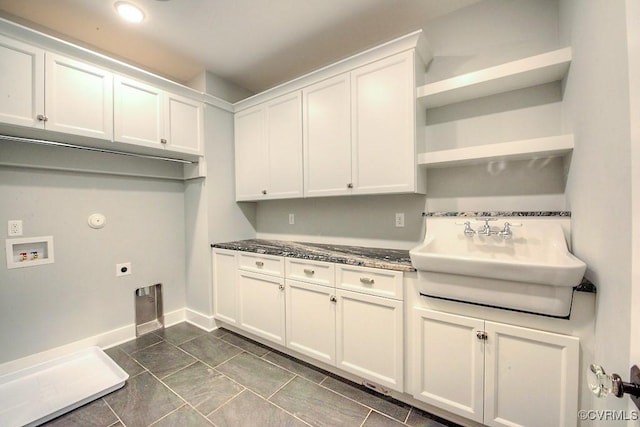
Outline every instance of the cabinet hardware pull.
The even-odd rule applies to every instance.
[[[48,117],[46,115],[38,114],[37,116],[37,120],[39,121],[46,122],[48,121]]]
[[[488,338],[488,334],[484,331],[477,331],[476,335],[479,340],[487,340]]]
[[[161,141],[160,139],[161,144],[167,144],[167,139],[162,138]]]
[[[262,267],[264,266],[264,262],[260,261],[256,261],[255,263],[257,267]]]
[[[333,295],[331,295],[330,298],[330,302],[335,302],[333,303],[337,302],[337,298]]]
[[[347,186],[347,188],[352,189],[354,187],[353,184],[354,183],[348,183]]]
[[[279,290],[283,291],[285,288],[285,286],[281,284],[279,286]]]
[[[374,279],[373,279],[362,277],[361,279],[360,277],[360,282],[367,285],[373,285],[374,283]]]
[[[315,273],[315,271],[311,269],[304,269],[304,273],[308,275],[314,275]]]
[[[262,194],[265,195],[267,194],[267,190],[262,190]]]

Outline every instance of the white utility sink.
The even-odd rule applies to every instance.
[[[410,251],[413,266],[418,270],[418,285],[420,292],[426,295],[556,316],[567,316],[570,312],[573,288],[581,282],[586,268],[585,264],[570,253],[567,245],[568,219],[535,219],[508,217],[489,222],[492,232],[503,231],[505,221],[514,225],[508,238],[495,234],[489,236],[476,234],[465,235],[463,221],[469,221],[472,229],[480,230],[485,223],[471,218],[435,218],[427,220],[427,233],[423,244]]]

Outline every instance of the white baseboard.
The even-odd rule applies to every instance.
[[[186,320],[185,307],[168,313],[164,313],[163,318],[164,316],[164,327],[166,328],[185,321]]]
[[[97,346],[103,349],[107,349],[118,345],[136,338],[136,328],[135,324],[131,324],[67,344],[24,357],[0,364],[0,375],[12,372],[44,362],[54,358],[68,354],[90,346]],[[169,327],[182,322],[186,321],[208,332],[218,328],[212,316],[208,316],[198,312],[185,308],[181,308],[164,314],[164,326]]]
[[[209,332],[213,330],[218,328],[213,316],[209,316],[193,310],[186,308],[186,321],[196,326]]]
[[[135,338],[135,324],[131,324],[126,326],[112,330],[58,347],[0,364],[0,375],[26,368],[79,350],[91,346],[97,346],[101,348],[108,348],[130,340]]]

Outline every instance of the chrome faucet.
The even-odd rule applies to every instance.
[[[505,222],[502,230],[499,232],[497,234],[504,239],[508,239],[512,237],[513,234],[511,230],[511,227],[520,227],[523,225],[521,224],[512,224],[508,222]]]
[[[483,226],[482,225],[482,229],[477,231],[478,234],[481,235],[489,236],[493,234],[495,234],[498,232],[491,231],[491,228],[489,224],[490,219],[483,219],[484,223],[485,222]]]
[[[477,231],[473,230],[471,226],[469,221],[466,221],[464,224],[464,231],[463,231],[466,236],[469,237],[473,236],[476,232]]]

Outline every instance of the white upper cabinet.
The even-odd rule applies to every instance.
[[[116,76],[114,80],[114,139],[120,142],[157,147],[161,142],[164,131],[163,124],[164,120],[163,95],[161,90],[153,86],[134,80],[119,76]]]
[[[304,155],[304,193],[305,197],[318,196],[325,196],[349,194],[350,190],[352,168],[351,161],[350,73],[346,73],[310,86],[303,89],[303,123],[304,135],[303,139]]]
[[[416,183],[415,103],[414,51],[407,51],[357,69],[351,73],[351,98],[353,187],[353,194],[417,192]]]
[[[418,31],[313,72],[236,104],[236,170],[243,169],[247,172],[237,175],[237,200],[259,200],[281,198],[397,193],[424,193],[426,189],[426,170],[417,166],[416,109],[416,70],[422,78],[425,66],[431,59],[428,47]],[[281,123],[287,125],[286,130],[273,139],[270,129],[273,119],[264,117],[267,137],[272,139],[267,143],[269,180],[259,179],[254,171],[259,160],[251,160],[246,157],[252,151],[246,138],[251,131],[242,129],[248,121],[246,116],[254,109],[267,109],[288,91],[289,94],[302,92],[301,122],[296,118]],[[279,183],[283,188],[262,188],[261,192],[255,193],[240,190],[259,184],[250,180],[261,181],[263,186]],[[294,135],[298,135],[296,126],[301,126],[302,144],[294,143]],[[303,176],[302,187],[297,179],[300,170]],[[271,141],[279,141],[275,151]],[[272,167],[278,162],[279,168]]]
[[[268,150],[265,134],[264,123],[265,110],[263,106],[258,106],[235,114],[234,122],[235,130],[235,151],[236,173],[236,200],[257,200],[263,196],[262,191],[266,191],[264,179],[268,170],[267,158]]]
[[[75,60],[47,52],[46,56],[45,89],[45,101],[46,129],[76,135],[109,140],[113,140],[113,75],[109,71]]]
[[[115,141],[158,148],[162,147],[172,151],[200,154],[202,143],[202,104],[195,101],[166,92],[156,87],[124,77],[116,76],[114,83],[114,125],[115,133],[114,137]]]
[[[0,66],[2,74],[0,85],[0,120],[4,123],[48,130],[94,138],[111,140],[113,135],[113,101],[112,94],[113,78],[110,72],[100,68],[62,56],[47,52],[24,43],[0,36]]]
[[[186,97],[169,92],[163,87],[172,88],[165,82],[159,82],[160,87],[117,74],[108,69],[42,49],[24,42],[0,35],[0,124],[7,135],[27,136],[103,148],[107,146],[112,149],[177,158],[187,158],[191,160],[203,155],[204,104],[199,100],[200,94],[190,99],[188,90],[183,91]],[[89,51],[78,51],[79,58],[92,55]],[[124,74],[129,70],[124,64],[114,64],[115,69],[124,68]],[[149,76],[149,81],[158,81],[153,76]],[[114,141],[127,144],[110,144]]]
[[[235,117],[236,200],[260,200],[302,197],[302,116],[301,95],[298,91],[277,98],[268,102],[237,113]]]
[[[201,154],[203,145],[203,103],[171,93],[165,92],[165,129],[164,133],[166,148],[170,150],[196,154]]]
[[[44,51],[40,49],[12,39],[0,36],[0,73],[2,77],[0,81],[0,122],[29,127],[44,128],[44,122],[37,120],[38,114],[44,114]]]

